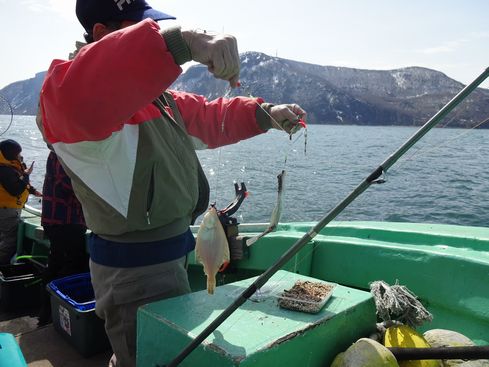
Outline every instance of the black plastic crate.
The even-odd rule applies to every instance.
[[[55,280],[51,282],[46,286],[51,296],[51,306],[53,323],[55,330],[61,334],[83,357],[89,357],[97,353],[107,350],[110,346],[104,327],[104,321],[95,314],[95,304],[94,293],[89,273],[83,273]]]
[[[0,265],[0,308],[5,311],[15,311],[37,307],[39,306],[40,302],[41,288],[42,284],[40,271],[32,263],[14,263],[16,264]]]

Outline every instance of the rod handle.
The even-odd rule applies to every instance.
[[[398,361],[407,360],[419,360],[442,359],[462,359],[466,360],[489,359],[489,345],[485,346],[472,346],[450,347],[440,347],[418,348],[410,348],[392,347],[388,348],[394,355]]]

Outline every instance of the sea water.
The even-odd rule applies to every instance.
[[[199,151],[198,154],[211,186],[211,201],[215,201],[218,208],[226,207],[234,198],[234,182],[244,182],[249,194],[236,214],[240,223],[259,222],[268,222],[277,198],[277,176],[283,168],[287,170],[281,222],[300,221],[318,221],[361,182],[416,131],[415,127],[310,125],[308,129],[306,150],[303,135],[297,133],[291,141],[285,133],[275,130],[236,144],[212,150]],[[338,216],[337,220],[404,221],[484,226],[489,226],[489,130],[480,129],[474,130],[436,128],[432,130],[398,161],[385,175],[386,183],[373,185]],[[15,116],[12,126],[0,139],[13,138],[23,146],[22,153],[27,164],[35,160],[34,170],[31,176],[32,185],[41,190],[48,151],[35,124],[35,116]],[[27,204],[39,208],[40,201],[32,196]],[[6,117],[0,118],[0,126],[5,126]]]

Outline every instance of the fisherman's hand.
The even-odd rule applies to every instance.
[[[300,130],[301,127],[305,127],[306,112],[297,104],[282,104],[280,105],[276,105],[271,107],[269,113],[271,117],[271,126],[276,129],[283,130],[289,134],[293,134]]]
[[[209,71],[217,78],[229,81],[232,88],[238,86],[240,67],[240,63],[236,37],[229,35],[216,35],[203,31],[189,30],[191,31],[182,31],[182,36],[186,43],[191,53],[193,60],[202,64],[207,65]]]
[[[34,193],[34,196],[37,197],[42,197],[42,193],[36,190]]]

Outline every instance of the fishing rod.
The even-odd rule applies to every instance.
[[[4,130],[0,132],[0,136],[4,135],[10,128],[12,124],[13,120],[13,109],[9,101],[1,94],[0,95],[0,115],[10,115],[10,120],[7,125],[7,126]]]
[[[489,75],[489,67],[471,83],[464,88],[450,101],[423,125],[417,131],[414,135],[410,138],[366,178],[346,197],[339,203],[321,220],[301,238],[294,243],[280,258],[254,281],[249,287],[244,290],[234,302],[230,305],[213,321],[183,350],[165,367],[175,367],[180,363],[214,331],[237,309],[245,302],[310,241],[330,222],[335,218],[373,183],[383,183],[381,176],[431,129],[436,125],[462,101],[478,87]]]

